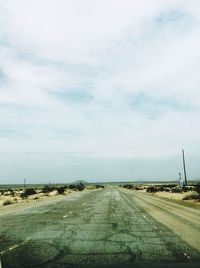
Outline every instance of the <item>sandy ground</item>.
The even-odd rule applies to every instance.
[[[9,195],[3,196],[5,195],[0,195],[0,215],[2,214],[6,214],[15,210],[22,208],[30,207],[36,205],[38,205],[46,203],[53,201],[53,202],[57,200],[61,200],[67,195],[75,193],[75,191],[74,191],[69,190],[65,191],[64,195],[61,195],[57,194],[57,191],[53,191],[47,194],[41,193],[36,194],[32,195],[25,199],[23,199],[18,196],[14,196],[14,197]],[[6,201],[7,200],[11,200],[12,204],[7,205],[3,205],[4,201]]]
[[[62,195],[58,195],[57,191],[53,191],[47,194],[41,193],[29,196],[27,199],[23,199],[18,196],[19,195],[15,196],[8,195],[4,196],[5,195],[0,195],[0,211],[5,211],[18,207],[24,207],[28,205],[32,205],[36,204],[40,202],[56,199],[62,199]],[[195,192],[170,193],[172,192],[159,192],[155,193],[148,193],[149,195],[170,199],[175,201],[176,200],[180,202],[191,204],[199,205],[200,207],[200,202],[197,200],[183,200],[184,197],[190,195]],[[70,194],[74,192],[73,190],[66,190],[64,194],[64,196]],[[13,203],[8,205],[3,205],[4,201],[7,201],[5,200],[9,200]],[[94,189],[94,187],[88,187],[83,191],[89,191]],[[145,188],[144,190],[139,190],[139,192],[146,192]]]
[[[197,200],[183,200],[183,198],[187,196],[196,193],[191,191],[191,192],[174,193],[166,192],[162,192],[152,193],[154,194],[150,193],[150,194],[156,196],[166,198],[168,199],[182,201],[184,203],[186,203],[198,205],[200,206],[200,202]]]
[[[24,203],[36,201],[43,200],[51,196],[53,196],[57,195],[57,191],[52,191],[54,192],[50,192],[48,195],[43,193],[40,193],[33,195],[30,196],[26,199],[19,198],[21,197],[17,195],[16,196],[6,195],[0,195],[0,207],[5,206],[3,205],[4,201],[9,200],[14,203],[6,206],[8,206],[18,203]]]
[[[23,210],[27,208],[38,207],[45,205],[54,203],[59,202],[63,200],[69,195],[75,195],[81,192],[73,190],[66,190],[64,194],[60,195],[56,192],[58,191],[53,191],[47,194],[41,193],[29,196],[27,199],[23,199],[18,196],[13,197],[9,195],[9,196],[0,195],[0,216],[5,215]],[[13,201],[13,203],[8,205],[3,205],[4,200],[9,200]],[[84,189],[84,191],[81,191],[85,193],[92,191],[91,190],[91,189]]]
[[[158,263],[157,268],[163,263],[169,268],[174,263],[182,263],[179,267],[186,267],[185,264],[192,264],[200,261],[200,225],[199,220],[200,210],[173,203],[172,201],[134,191],[111,186],[101,190],[77,192],[63,197],[62,201],[45,205],[25,209],[9,215],[0,217],[1,224],[0,229],[1,245],[0,254],[3,268],[41,267],[45,268],[88,267],[114,267],[126,267],[127,263],[131,267],[144,267],[143,263]]]
[[[168,198],[170,199],[181,200],[187,195],[189,194],[187,193],[177,193],[163,192],[158,192],[156,193],[155,194],[155,195]]]

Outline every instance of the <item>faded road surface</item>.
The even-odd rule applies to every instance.
[[[14,214],[0,216],[0,260],[3,267],[66,267],[83,264],[89,265],[118,264],[136,264],[149,262],[160,263],[189,263],[197,267],[200,262],[200,210],[187,207],[134,191],[130,191],[116,187],[109,187],[103,190],[97,190],[89,192],[79,193],[64,198],[59,202],[42,205],[20,210]]]

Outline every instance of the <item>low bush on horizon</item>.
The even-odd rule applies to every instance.
[[[182,191],[182,189],[178,187],[175,187],[171,189],[171,192],[174,193],[181,193]]]
[[[58,188],[57,189],[58,194],[64,194],[65,190],[65,187],[62,186]]]
[[[9,192],[12,197],[13,195],[14,197],[15,193],[14,189],[9,188],[7,191]]]
[[[195,187],[196,192],[200,194],[200,183],[198,183]]]
[[[26,188],[24,192],[20,194],[21,199],[22,198],[26,198],[31,195],[37,194],[36,190],[33,188]]]
[[[146,192],[152,193],[156,193],[157,191],[156,187],[152,186],[148,186],[150,187],[147,187]]]
[[[182,189],[183,192],[194,191],[195,189],[195,187],[193,186],[184,186]]]
[[[98,189],[104,189],[104,186],[103,185],[95,184],[95,188]]]
[[[87,185],[85,188],[89,190],[93,190],[96,189],[95,185]]]
[[[71,184],[67,187],[65,188],[72,190],[76,190],[81,191],[85,189],[85,186],[83,182],[79,182],[77,183]]]
[[[122,184],[124,185],[119,185],[119,187],[120,187],[132,190],[144,190],[145,188],[146,187],[142,185],[141,187],[141,185],[127,184]]]
[[[28,196],[32,195],[37,194],[36,190],[33,188],[26,188],[24,192],[26,196],[27,195]]]
[[[42,187],[42,192],[44,193],[48,193],[53,191],[57,189],[53,186],[47,185],[45,185],[43,189]]]
[[[194,192],[193,192],[189,194],[182,198],[184,199],[181,200],[196,200],[200,201],[200,193]]]
[[[71,184],[68,186],[69,187],[67,188],[72,190],[76,189],[76,185],[75,184]]]
[[[104,186],[100,184],[88,184],[90,185],[86,185],[85,188],[89,190],[100,189],[104,189]]]
[[[132,189],[134,188],[134,185],[132,184],[123,184],[125,185],[119,185],[123,188]]]
[[[82,182],[78,182],[80,183],[77,183],[76,188],[79,192],[80,191],[84,190],[85,186]]]
[[[146,192],[168,192],[175,193],[190,192],[195,190],[195,186],[187,186],[180,188],[182,187],[180,187],[176,184],[162,184],[164,185],[159,184],[157,185],[152,185],[148,187],[147,186]]]

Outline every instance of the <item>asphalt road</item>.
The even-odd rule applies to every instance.
[[[182,265],[179,267],[198,267],[200,263],[200,210],[187,207],[141,193],[115,187],[109,187],[102,190],[96,190],[67,196],[58,202],[21,209],[6,215],[0,215],[0,261],[3,268],[16,267],[68,267],[95,266],[99,267],[113,265],[126,267],[143,267],[144,264],[162,267],[161,264]]]

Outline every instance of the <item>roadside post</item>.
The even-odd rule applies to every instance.
[[[179,186],[182,190],[184,186],[184,181],[182,179],[180,171],[179,173]]]

